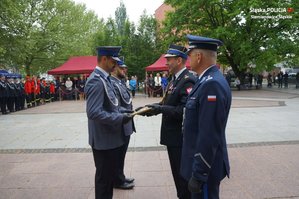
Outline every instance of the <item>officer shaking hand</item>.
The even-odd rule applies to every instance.
[[[171,44],[165,56],[171,77],[171,79],[166,89],[165,93],[161,102],[149,105],[146,106],[151,109],[143,114],[149,116],[156,115],[162,113],[162,121],[160,133],[160,144],[166,145],[171,169],[177,192],[177,197],[183,199],[189,199],[191,195],[188,189],[188,182],[180,175],[180,168],[182,147],[183,137],[182,130],[183,112],[187,99],[188,94],[191,92],[192,88],[195,83],[196,79],[189,71],[186,67],[187,55],[187,49],[183,46]]]
[[[95,199],[112,199],[113,193],[114,177],[118,170],[118,158],[122,151],[125,141],[123,137],[123,125],[133,119],[129,113],[121,113],[118,100],[110,78],[110,73],[115,69],[117,61],[122,61],[118,58],[121,47],[115,46],[102,46],[97,48],[97,58],[98,64],[93,71],[87,81],[84,90],[86,97],[86,110],[88,121],[89,143],[92,149],[96,169],[95,180]]]

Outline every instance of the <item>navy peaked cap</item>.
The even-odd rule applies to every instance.
[[[164,57],[166,58],[169,57],[181,57],[185,59],[187,59],[188,55],[187,57],[187,51],[188,49],[186,47],[172,44],[169,46],[169,50],[168,48],[167,52]]]
[[[127,67],[124,62],[125,61],[119,60],[121,61],[117,61],[117,63],[119,67],[126,68]]]
[[[121,61],[119,57],[119,54],[122,47],[120,46],[101,46],[96,48],[97,50],[98,57],[99,56],[109,56],[113,58],[113,59],[117,61]]]
[[[189,41],[189,46],[188,51],[192,50],[193,49],[204,49],[208,50],[217,51],[218,47],[223,45],[223,42],[217,39],[210,38],[206,37],[192,35],[188,34],[187,37]]]

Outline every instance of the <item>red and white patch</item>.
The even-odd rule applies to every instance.
[[[208,95],[208,97],[207,98],[209,102],[215,102],[216,100],[216,95]]]
[[[187,94],[190,94],[191,90],[192,92],[192,87],[190,87],[186,89]]]

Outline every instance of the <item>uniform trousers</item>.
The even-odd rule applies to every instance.
[[[31,95],[32,94],[26,94],[26,99],[27,107],[28,107],[32,106],[31,102],[32,104],[31,100],[32,102]]]
[[[117,172],[115,176],[114,186],[115,185],[120,185],[124,183],[126,178],[124,172],[124,168],[125,158],[129,143],[130,139],[130,136],[125,136],[125,144],[121,147],[120,156],[118,161]]]
[[[93,155],[96,169],[95,180],[95,198],[98,199],[112,199],[113,195],[113,186],[115,173],[117,172],[117,161],[122,148],[122,147],[123,146],[112,149],[106,150],[98,150],[93,148]]]
[[[204,184],[203,189],[203,191],[199,194],[192,193],[192,199],[219,199],[219,191],[220,183],[219,181],[215,181],[212,179],[208,179],[208,182]]]
[[[7,100],[7,108],[8,108],[10,112],[14,112],[15,110],[15,97],[8,97]]]
[[[177,192],[177,197],[180,199],[189,199],[191,198],[191,194],[188,189],[188,182],[182,177],[180,173],[181,155],[182,151],[182,147],[175,147],[167,146],[167,148],[170,164]]]
[[[1,111],[4,115],[6,113],[7,99],[7,97],[0,97],[0,101]]]

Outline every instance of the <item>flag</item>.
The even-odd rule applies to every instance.
[[[208,97],[207,98],[209,102],[215,102],[216,100],[216,95],[208,95]]]

